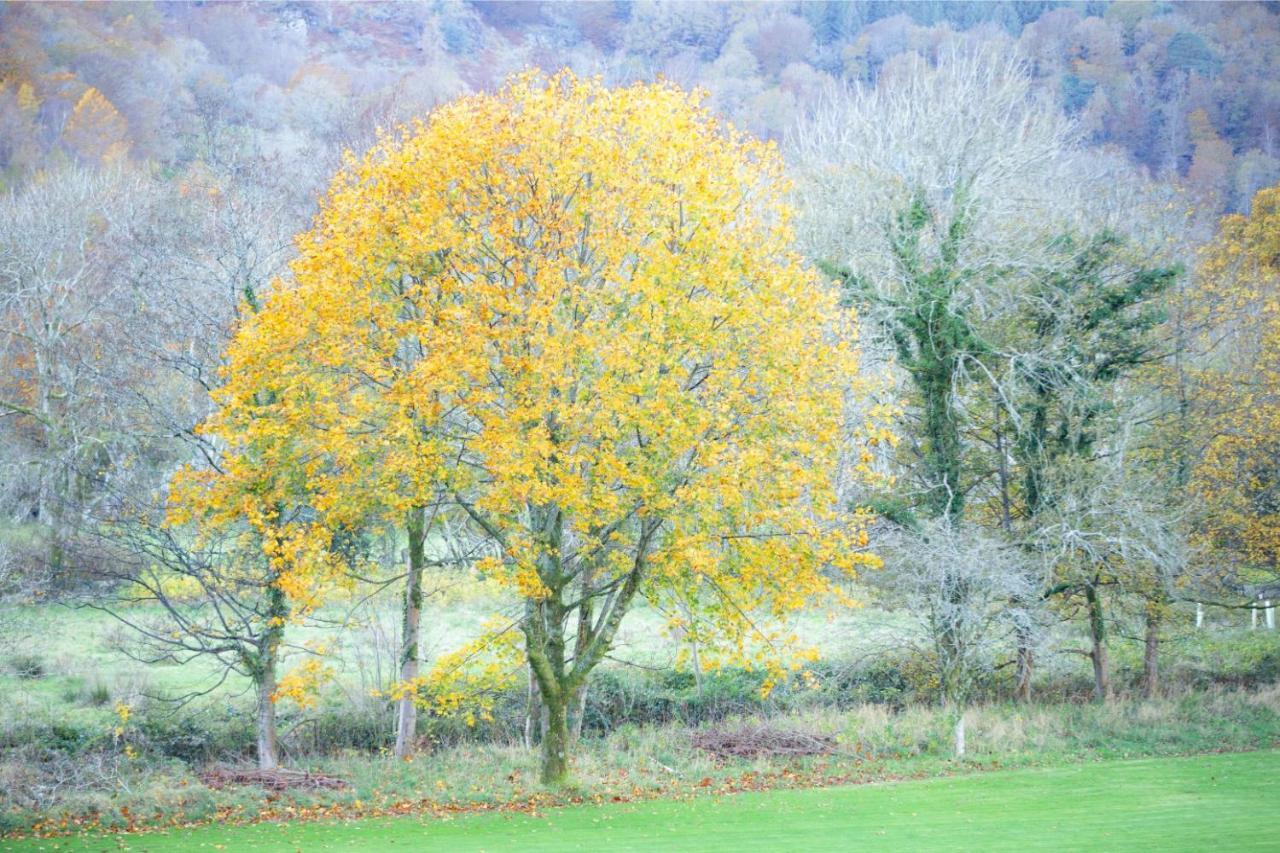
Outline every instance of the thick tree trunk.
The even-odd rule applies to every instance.
[[[1110,696],[1109,675],[1109,667],[1105,631],[1105,620],[1101,601],[1096,580],[1085,587],[1088,608],[1088,618],[1092,643],[1091,656],[1094,673],[1094,699],[1098,702],[1105,702]]]
[[[425,538],[425,509],[421,507],[410,508],[406,521],[409,561],[403,608],[402,639],[399,676],[402,683],[411,682],[419,676],[419,649]],[[417,723],[417,707],[414,694],[407,693],[399,698],[395,750],[396,757],[403,759],[412,755],[415,747]]]
[[[1143,695],[1148,699],[1156,697],[1159,693],[1159,632],[1161,621],[1157,603],[1149,603],[1146,610],[1144,660],[1143,685]]]
[[[543,734],[542,751],[541,782],[545,785],[558,785],[566,780],[568,773],[568,752],[570,741],[566,703],[563,697],[543,696],[543,703],[546,713],[546,729]]]
[[[279,759],[274,696],[277,684],[276,679],[274,652],[264,656],[257,681],[257,752],[259,768],[265,770],[275,769],[278,765]]]

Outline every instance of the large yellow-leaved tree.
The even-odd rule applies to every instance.
[[[865,517],[850,508],[858,483],[869,476],[867,445],[884,438],[859,378],[854,320],[794,252],[781,161],[774,149],[717,122],[693,96],[665,83],[613,89],[565,74],[516,76],[500,92],[462,98],[390,136],[337,174],[311,231],[301,236],[293,274],[239,330],[228,354],[228,374],[212,429],[232,443],[285,447],[312,511],[300,532],[324,547],[335,527],[408,518],[420,537],[424,507],[444,508],[480,547],[477,566],[506,585],[522,604],[516,628],[545,707],[542,779],[556,783],[567,774],[572,725],[590,674],[610,650],[626,613],[643,597],[695,602],[700,635],[715,629],[720,661],[762,662],[780,675],[798,650],[778,618],[838,588],[838,581],[869,562]]]

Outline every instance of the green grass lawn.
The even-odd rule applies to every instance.
[[[1049,769],[997,772],[921,781],[559,809],[539,816],[492,814],[451,819],[391,818],[343,822],[217,827],[143,835],[9,842],[9,850],[133,850],[137,851],[244,850],[298,850],[583,851],[914,850],[1274,850],[1280,848],[1276,827],[1280,812],[1280,751],[1094,763]]]

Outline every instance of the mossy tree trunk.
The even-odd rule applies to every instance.
[[[573,726],[581,727],[581,710],[590,675],[611,647],[619,626],[638,593],[646,573],[650,547],[662,522],[651,519],[639,520],[632,566],[624,574],[599,583],[583,595],[581,574],[566,569],[560,558],[564,523],[559,508],[553,506],[534,509],[534,526],[544,541],[544,554],[537,566],[539,578],[548,592],[543,598],[527,601],[522,627],[525,636],[527,659],[537,684],[544,720],[541,743],[541,782],[546,785],[562,785],[570,775]],[[579,616],[572,651],[568,640],[569,625],[574,615]],[[597,616],[590,603],[595,598],[605,602]]]

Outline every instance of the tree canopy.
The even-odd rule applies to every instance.
[[[726,660],[748,661],[759,648],[791,645],[757,614],[784,615],[837,588],[833,580],[871,562],[863,516],[848,510],[853,486],[871,475],[867,445],[887,438],[859,378],[855,319],[794,253],[781,162],[774,148],[717,123],[692,96],[667,83],[614,89],[566,74],[518,76],[496,94],[461,98],[385,139],[336,175],[313,229],[301,237],[292,276],[240,327],[230,348],[218,415],[207,425],[233,447],[254,448],[251,476],[255,505],[305,496],[311,510],[279,537],[290,561],[324,567],[334,531],[373,518],[394,518],[443,496],[486,553],[480,567],[520,594],[525,651],[551,718],[543,774],[553,780],[565,773],[563,727],[567,705],[608,650],[636,596],[693,599],[725,642]],[[241,513],[246,488],[203,494]]]

